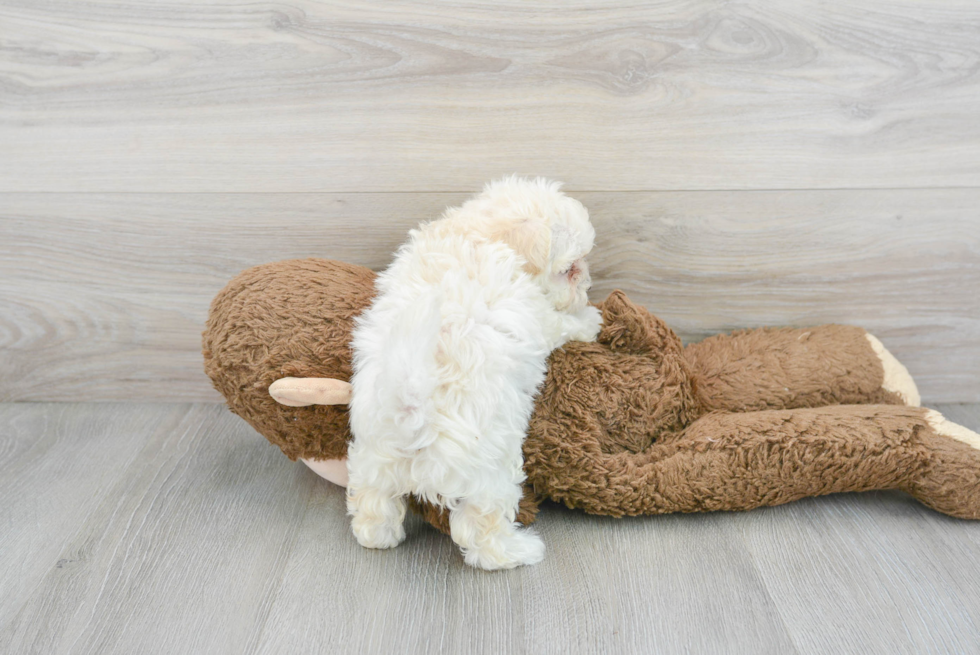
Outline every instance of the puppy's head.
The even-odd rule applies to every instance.
[[[586,256],[593,247],[595,235],[588,212],[580,202],[563,194],[558,183],[539,178],[531,180],[512,176],[487,185],[482,193],[464,205],[462,210],[473,209],[483,224],[481,230],[488,238],[506,243],[525,259],[524,270],[534,278],[559,310],[573,312],[585,306],[591,282]]]

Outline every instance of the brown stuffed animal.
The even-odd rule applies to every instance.
[[[831,325],[805,329],[758,329],[713,337],[685,348],[670,328],[617,290],[600,304],[604,325],[596,343],[570,343],[552,354],[524,447],[528,488],[517,520],[532,522],[540,499],[546,497],[592,513],[615,516],[721,510],[743,510],[836,492],[900,488],[938,511],[961,518],[980,519],[980,435],[944,419],[937,411],[918,408],[918,393],[908,372],[877,340],[860,328]],[[349,345],[354,318],[371,303],[374,273],[362,267],[327,260],[309,259],[280,262],[248,269],[229,283],[213,301],[203,341],[205,370],[230,407],[293,460],[300,458],[327,479],[344,484],[351,351]],[[417,507],[434,526],[448,532],[448,518],[434,507]]]

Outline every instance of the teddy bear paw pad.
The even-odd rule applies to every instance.
[[[933,410],[928,410],[925,416],[926,420],[936,433],[945,436],[949,437],[964,443],[976,449],[980,450],[980,434],[946,419],[940,412]]]
[[[878,339],[869,333],[865,334],[874,351],[881,361],[884,371],[884,380],[882,384],[883,389],[898,394],[907,406],[919,407],[921,401],[917,387],[912,377],[905,366],[900,363],[884,346]]]

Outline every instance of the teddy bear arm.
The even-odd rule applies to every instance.
[[[877,353],[874,345],[877,341],[861,328],[851,326],[825,325],[806,329],[782,328],[764,328],[711,337],[686,347],[684,354],[697,378],[701,400],[707,410],[744,411],[816,407],[838,404],[918,404],[918,393],[908,372],[882,348]],[[895,362],[889,377],[885,365],[888,357]]]
[[[632,302],[624,292],[616,290],[597,306],[602,313],[602,324],[597,341],[615,351],[650,354],[657,360],[666,352],[680,352],[682,348],[681,340],[666,324],[643,307]]]

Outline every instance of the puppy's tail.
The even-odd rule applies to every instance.
[[[433,431],[424,429],[430,409],[432,396],[436,386],[436,353],[441,325],[441,294],[434,290],[405,313],[403,323],[390,326],[390,336],[387,351],[389,378],[383,382],[396,400],[395,425],[404,443],[404,450],[417,450],[430,444],[434,438]]]

